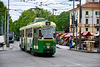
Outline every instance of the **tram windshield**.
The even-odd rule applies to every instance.
[[[43,27],[43,36],[46,37],[53,37],[53,33],[54,31],[53,27]]]

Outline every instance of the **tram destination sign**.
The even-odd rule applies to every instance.
[[[50,22],[46,22],[46,25],[50,25]]]

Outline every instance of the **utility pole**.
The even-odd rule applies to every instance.
[[[99,52],[100,50],[100,5],[99,6]],[[100,1],[100,0],[99,1],[99,5],[100,3]]]
[[[79,50],[81,50],[81,26],[79,29]],[[79,23],[81,23],[82,13],[81,2],[81,0],[80,1],[80,8],[79,6],[80,12]]]
[[[1,25],[2,23],[1,30],[2,30],[1,34],[3,35],[3,20],[4,20],[2,16],[2,21]]]
[[[40,11],[40,15],[42,18],[42,2],[40,2],[40,7],[41,5]]]
[[[53,23],[54,21],[54,8],[53,10]]]
[[[7,41],[6,36],[6,9],[5,12],[5,44],[7,44],[6,39]]]
[[[9,47],[9,0],[8,1],[8,8],[7,19],[7,47]]]
[[[77,49],[77,18],[76,20],[76,51]]]
[[[74,25],[75,19],[74,8],[74,4],[75,4],[74,0],[73,1],[73,41],[74,39]]]
[[[3,17],[2,28],[2,35],[4,35],[3,30],[3,29],[4,23],[3,25],[4,19],[4,15]]]

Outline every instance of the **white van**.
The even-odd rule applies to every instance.
[[[3,47],[5,44],[4,36],[0,36],[0,47]]]

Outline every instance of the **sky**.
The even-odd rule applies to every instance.
[[[69,2],[68,0],[25,0],[25,2],[20,2],[23,0],[9,0],[10,2],[9,1],[10,5],[9,9],[10,7],[10,12],[9,12],[11,17],[13,21],[17,20],[23,11],[31,8],[35,8],[37,6],[41,8],[46,9],[52,12],[52,9],[57,9],[57,11],[54,11],[55,16],[56,15],[59,15],[61,12],[66,11],[73,9],[73,2]],[[0,0],[4,2],[5,6],[9,5],[8,4],[8,0],[2,0]],[[79,5],[79,2],[75,2],[75,8],[78,3]],[[82,4],[85,4],[85,0],[82,0]],[[42,6],[40,6],[40,2],[42,2]]]

